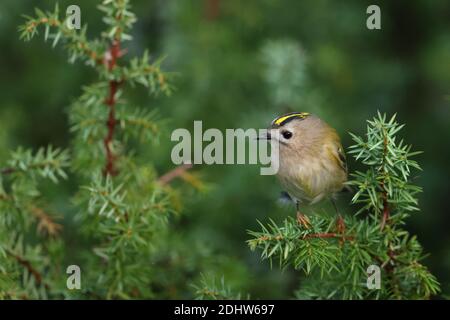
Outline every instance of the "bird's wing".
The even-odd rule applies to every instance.
[[[342,146],[340,143],[336,143],[331,146],[329,146],[329,149],[330,153],[336,162],[339,167],[343,169],[347,175],[348,171],[346,159]]]
[[[345,154],[341,145],[337,149],[337,153],[340,166],[343,168],[346,173],[348,173],[348,168]]]

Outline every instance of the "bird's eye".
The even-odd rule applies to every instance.
[[[292,136],[292,132],[288,131],[284,131],[283,130],[282,135],[285,139],[290,139]]]

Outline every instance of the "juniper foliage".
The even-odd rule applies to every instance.
[[[19,29],[21,38],[28,41],[43,31],[45,41],[50,40],[53,47],[63,44],[71,63],[80,62],[95,70],[99,80],[84,87],[81,96],[70,105],[68,112],[73,137],[70,151],[51,148],[40,149],[37,153],[21,149],[11,154],[11,159],[0,173],[0,298],[147,298],[164,295],[158,287],[158,275],[163,267],[159,265],[167,235],[169,217],[179,210],[177,192],[168,183],[178,176],[200,188],[202,183],[184,167],[161,178],[151,164],[139,158],[139,144],[157,142],[163,122],[159,121],[154,109],[136,107],[126,99],[127,90],[141,84],[152,95],[171,95],[170,75],[161,69],[162,59],[152,59],[146,51],[142,57],[128,58],[124,44],[132,39],[130,31],[137,18],[130,10],[130,0],[103,0],[99,8],[103,13],[106,28],[97,39],[88,39],[86,25],[80,30],[71,28],[57,7],[52,11],[35,10],[35,16],[26,16],[26,21]],[[75,236],[70,241],[63,237],[61,225],[55,221],[57,217],[48,212],[44,198],[39,189],[41,181],[46,179],[57,184],[60,179],[72,179],[80,184],[73,198],[76,225]],[[82,273],[82,285],[80,290],[69,291],[66,286],[66,264],[74,263],[80,266]]]
[[[47,208],[48,204],[42,199],[39,187],[43,180],[49,180],[55,183],[67,177],[66,170],[69,165],[69,155],[66,151],[49,147],[40,149],[35,154],[30,150],[19,149],[12,153],[6,167],[1,170],[0,181],[0,299],[15,299],[47,297],[50,279],[44,277],[41,271],[49,268],[60,261],[59,248],[61,244],[57,237],[61,230],[61,225],[54,221],[54,214],[48,212]],[[50,253],[54,256],[52,261],[48,258]],[[32,240],[39,237],[39,242]]]
[[[396,135],[404,127],[395,120],[395,116],[389,119],[379,113],[373,120],[368,121],[366,137],[361,137],[351,134],[355,144],[350,147],[350,153],[367,168],[366,171],[357,171],[351,175],[350,185],[357,190],[351,202],[355,205],[355,213],[344,217],[345,228],[339,227],[335,216],[324,214],[311,215],[311,228],[306,228],[291,217],[280,224],[273,221],[261,225],[261,231],[249,231],[252,238],[247,242],[252,250],[260,249],[262,258],[277,263],[282,267],[290,266],[306,274],[295,297],[303,299],[428,299],[440,291],[439,283],[422,262],[425,256],[422,247],[416,237],[404,229],[407,217],[418,210],[417,194],[422,189],[414,184],[412,173],[421,167],[412,158],[419,153],[411,151],[411,147]],[[371,264],[378,266],[381,272],[381,285],[379,289],[369,289],[367,283]]]
[[[235,292],[231,287],[226,284],[224,276],[221,278],[219,284],[215,277],[209,278],[203,274],[202,277],[198,285],[193,285],[195,290],[196,298],[199,300],[233,300],[250,299],[250,295],[244,296],[239,292]]]

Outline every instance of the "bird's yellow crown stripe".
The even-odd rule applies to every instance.
[[[309,113],[303,112],[299,113],[293,113],[286,115],[280,117],[275,119],[273,122],[276,125],[280,125],[286,121],[287,120],[294,117],[298,117],[303,119],[309,115]]]

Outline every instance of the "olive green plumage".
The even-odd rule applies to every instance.
[[[300,113],[296,112],[281,116],[273,120],[271,128],[271,139],[279,141],[279,170],[277,174],[280,182],[292,199],[298,203],[314,204],[324,199],[332,199],[335,194],[343,189],[347,178],[347,170],[345,158],[339,136],[335,130],[317,116],[306,113]]]

